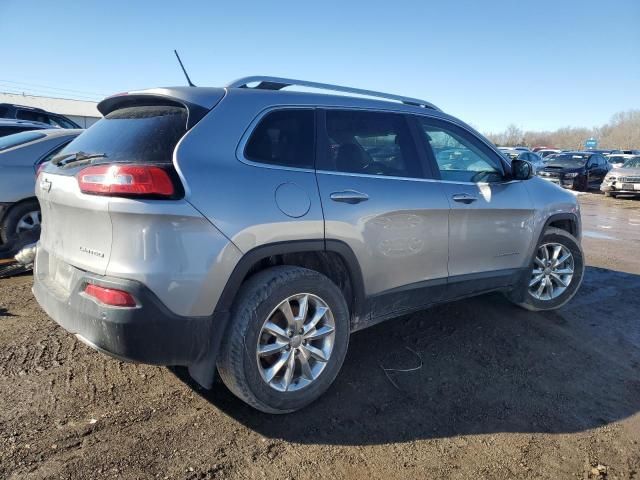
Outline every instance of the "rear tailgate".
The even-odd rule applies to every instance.
[[[112,228],[108,210],[109,197],[81,194],[76,177],[44,172],[39,175],[36,192],[42,211],[42,219],[40,245],[49,255],[49,272],[50,276],[63,275],[56,264],[60,261],[97,274],[104,275],[108,264],[112,241]]]
[[[145,199],[147,204],[159,195],[145,196],[132,185],[136,182],[134,169],[148,181],[150,169],[160,170],[169,182],[174,184],[171,195],[160,195],[165,201],[177,200],[183,196],[182,186],[172,163],[174,149],[181,138],[208,110],[208,105],[194,105],[179,98],[183,92],[178,88],[177,97],[171,98],[165,95],[138,93],[107,98],[98,107],[105,116],[75,139],[41,169],[36,182],[36,193],[42,208],[42,227],[38,260],[37,271],[58,288],[64,285],[74,268],[101,275],[106,274],[113,248],[113,226],[109,209],[114,196],[130,197],[138,207],[141,221],[130,228],[145,229],[144,215],[154,215],[153,208],[145,208]],[[223,97],[223,92],[217,90],[208,96],[213,105]],[[123,169],[130,169],[118,177],[115,173]],[[171,93],[162,89],[161,94]]]

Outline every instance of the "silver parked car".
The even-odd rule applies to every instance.
[[[36,191],[43,210],[42,233],[36,256],[34,291],[37,300],[53,319],[88,345],[119,358],[155,364],[187,366],[192,377],[205,388],[212,387],[216,369],[227,386],[242,400],[264,412],[281,413],[298,410],[322,395],[342,368],[351,332],[439,303],[492,291],[502,291],[516,304],[531,310],[554,310],[572,299],[582,280],[584,268],[579,207],[573,194],[534,176],[531,164],[517,159],[509,163],[492,144],[469,126],[426,101],[344,87],[270,77],[248,77],[223,88],[174,87],[131,92],[107,98],[97,106],[105,116],[52,159],[39,175]],[[368,96],[341,96],[285,90],[293,85]]]
[[[605,177],[600,189],[604,192],[605,196],[610,196],[615,197],[620,194],[625,195],[640,195],[640,155],[638,156],[633,156],[627,160],[623,165],[610,171]]]
[[[38,166],[49,159],[80,134],[82,130],[59,129],[55,128],[25,131],[0,138],[0,243],[11,244],[19,235],[40,227],[40,208],[34,193],[35,187],[35,176]]]

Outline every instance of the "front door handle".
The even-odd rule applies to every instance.
[[[463,194],[456,194],[452,196],[453,201],[466,204],[470,204],[478,200],[478,198],[465,193],[461,193]]]
[[[331,200],[344,203],[355,204],[368,200],[370,198],[367,194],[353,190],[345,190],[331,193],[330,196]]]

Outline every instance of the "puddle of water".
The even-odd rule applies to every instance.
[[[611,240],[617,240],[617,238],[607,234],[600,232],[588,230],[583,230],[583,236],[600,239]]]

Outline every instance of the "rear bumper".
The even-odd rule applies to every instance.
[[[207,317],[189,317],[179,316],[169,311],[149,289],[139,282],[96,275],[71,267],[66,268],[64,286],[38,267],[39,254],[36,261],[33,292],[38,302],[48,315],[67,331],[76,335],[83,342],[98,350],[122,360],[159,365],[188,366],[194,379],[208,389],[213,382],[217,353],[228,318],[228,312],[219,312]],[[90,283],[126,291],[133,295],[138,305],[132,308],[113,307],[104,305],[83,293],[85,286]]]

